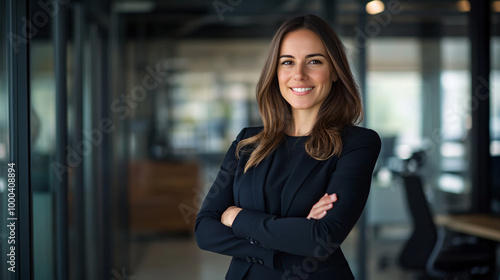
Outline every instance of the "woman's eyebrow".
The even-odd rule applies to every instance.
[[[317,53],[316,54],[312,54],[306,55],[306,59],[307,58],[318,56],[325,57],[326,58],[323,54]]]
[[[306,55],[306,59],[307,58],[318,56],[324,57],[326,58],[323,54],[317,53],[315,54],[310,54]],[[279,58],[279,59],[284,58],[296,58],[291,55],[281,55]]]

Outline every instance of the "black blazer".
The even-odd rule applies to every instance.
[[[354,278],[345,257],[339,247],[355,224],[363,210],[369,193],[372,174],[382,144],[377,133],[372,130],[348,125],[342,132],[343,145],[342,154],[320,162],[304,154],[284,187],[280,198],[276,198],[277,203],[281,202],[281,212],[278,217],[264,212],[264,184],[269,168],[270,161],[266,159],[243,174],[244,166],[248,159],[248,154],[243,153],[238,161],[235,156],[235,150],[239,141],[257,134],[263,128],[249,128],[243,129],[232,144],[226,155],[213,186],[208,193],[196,219],[195,232],[198,245],[201,249],[232,256],[232,261],[225,279],[234,280],[242,280],[250,267],[263,265],[271,269],[282,266],[284,276],[279,279],[331,279],[341,280]],[[312,207],[325,194],[337,193],[338,200],[323,219],[305,219]],[[224,225],[220,222],[221,215],[228,207],[233,205],[243,208],[236,217],[231,228]],[[240,196],[240,190],[250,187],[252,196]],[[265,274],[260,279],[268,279]]]

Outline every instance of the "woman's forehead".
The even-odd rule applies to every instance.
[[[305,56],[311,54],[321,54],[326,56],[327,52],[321,39],[316,33],[308,29],[300,29],[287,33],[283,38],[279,51],[280,55],[289,55],[296,56],[294,55]]]

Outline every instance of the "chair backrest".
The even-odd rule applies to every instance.
[[[500,212],[500,171],[500,156],[492,156],[491,159],[491,171],[490,171],[492,175],[491,181],[492,191],[492,210],[495,214],[499,214]]]
[[[431,210],[423,190],[423,186],[421,178],[417,175],[408,175],[410,176],[403,177],[407,203],[413,224],[413,230],[411,235],[405,244],[399,256],[399,264],[404,268],[408,269],[425,270],[426,263],[437,241],[437,231]]]

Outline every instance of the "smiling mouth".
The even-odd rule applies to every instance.
[[[305,95],[311,92],[314,88],[315,87],[304,87],[296,88],[290,87],[291,90],[297,95]]]

